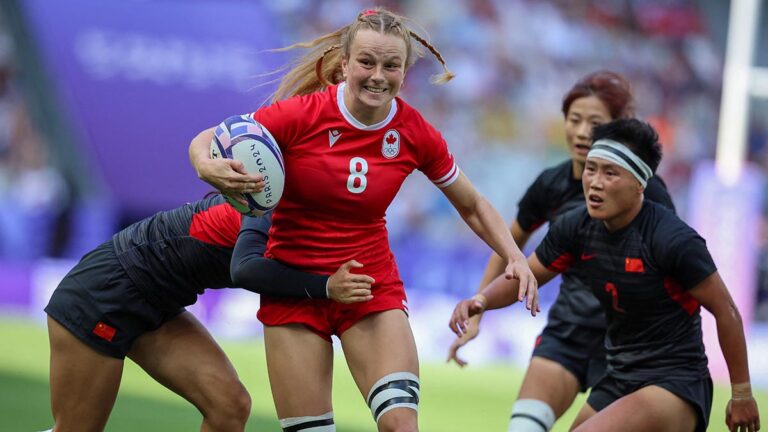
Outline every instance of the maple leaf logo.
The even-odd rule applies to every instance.
[[[389,129],[384,135],[382,142],[382,155],[387,159],[391,159],[397,156],[400,152],[400,142],[401,138],[399,134],[396,129]]]

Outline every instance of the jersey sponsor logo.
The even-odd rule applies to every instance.
[[[100,321],[99,321],[92,330],[95,335],[109,342],[111,342],[114,337],[116,333],[116,329]]]
[[[593,253],[589,254],[582,252],[580,258],[581,261],[587,261],[595,258],[597,254]]]
[[[382,155],[387,159],[393,159],[399,154],[400,150],[400,134],[394,129],[389,129],[385,134],[382,143]]]
[[[341,135],[341,131],[340,133],[339,131],[334,129],[335,130],[329,130],[328,133],[329,143],[329,147],[333,147],[333,145],[337,142]]]
[[[632,273],[644,273],[644,266],[643,262],[641,258],[634,258],[626,257],[625,260],[625,271]]]

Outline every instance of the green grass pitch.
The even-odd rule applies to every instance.
[[[467,432],[506,431],[507,419],[524,371],[506,366],[469,367],[463,370],[453,365],[437,363],[424,363],[421,370],[422,392],[419,415],[421,432]],[[48,343],[46,329],[29,321],[0,318],[0,339],[2,346],[0,357],[0,431],[36,431],[48,429],[52,424],[48,395]],[[132,362],[127,361],[119,396],[107,427],[109,432],[134,431],[190,431],[199,429],[200,415],[193,406],[152,380]],[[253,408],[247,431],[279,431],[269,391],[262,344],[257,340],[223,344],[253,399]],[[334,411],[339,432],[376,431],[367,407],[352,381],[342,357],[337,357],[334,381]],[[724,430],[724,407],[730,392],[724,387],[716,387],[710,430]],[[553,431],[566,431],[583,401],[583,395],[556,425]],[[759,407],[768,407],[768,392],[763,391],[756,394]]]

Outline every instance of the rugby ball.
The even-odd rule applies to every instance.
[[[250,216],[260,216],[274,208],[278,203],[283,194],[285,175],[284,163],[280,149],[273,137],[264,126],[252,119],[250,115],[231,116],[217,126],[210,147],[210,158],[225,158],[237,160],[243,163],[248,174],[259,173],[264,177],[265,187],[261,192],[240,194],[248,205],[244,205],[231,197],[224,195],[228,202],[241,213]]]

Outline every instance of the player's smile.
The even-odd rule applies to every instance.
[[[387,88],[368,86],[364,86],[364,89],[370,92],[375,93],[382,93],[387,91]]]

